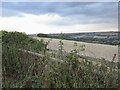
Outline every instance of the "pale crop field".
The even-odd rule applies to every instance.
[[[116,55],[115,61],[118,62],[118,46],[108,45],[100,44],[88,43],[76,41],[64,40],[62,40],[64,44],[64,50],[67,52],[69,52],[75,48],[74,45],[75,41],[76,42],[78,46],[83,45],[85,45],[85,51],[80,51],[82,52],[78,53],[86,56],[88,56],[96,58],[101,58],[99,59],[104,58],[107,60],[111,61],[115,53]],[[60,39],[54,39],[52,38],[48,46],[49,49],[54,50],[58,50],[59,44]],[[39,40],[44,39],[42,40],[47,41],[51,39],[49,38],[44,38],[36,37],[32,37]]]

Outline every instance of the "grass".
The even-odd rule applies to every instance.
[[[42,41],[38,41],[28,37],[24,34],[16,32],[8,32],[4,34],[3,33],[3,38],[2,42],[3,44],[2,51],[3,49],[2,56],[2,76],[3,74],[2,83],[3,81],[2,86],[4,88],[117,88],[118,86],[118,68],[115,64],[105,63],[105,61],[101,62],[97,62],[94,64],[91,60],[84,58],[80,58],[78,54],[77,53],[84,49],[84,45],[79,49],[76,48],[69,53],[65,55],[63,45],[64,47],[64,44],[61,39],[59,46],[58,53],[56,53],[52,52],[52,55],[46,52],[48,52],[48,51],[45,46],[45,43]],[[44,57],[40,57],[23,52],[18,50],[18,48],[23,48],[21,47],[26,46],[22,49],[31,50],[35,52],[43,52],[45,56]],[[63,63],[51,60],[51,58],[49,58],[54,56],[64,61]],[[77,43],[74,43],[74,47],[77,47]],[[31,41],[35,41],[33,42],[31,44]],[[23,39],[19,38],[22,37]],[[27,43],[25,43],[26,40]],[[25,44],[23,44],[24,41]],[[49,44],[49,43],[50,42],[46,43]]]

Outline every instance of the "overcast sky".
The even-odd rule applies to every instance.
[[[0,10],[2,10],[2,15],[0,15],[0,28],[1,30],[16,31],[24,32],[28,34],[45,33],[61,33],[61,32],[65,33],[84,32],[89,32],[108,31],[117,31],[118,29],[118,3],[116,2],[96,2],[98,3],[92,2],[2,2],[2,5],[0,5]]]

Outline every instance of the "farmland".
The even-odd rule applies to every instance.
[[[85,56],[87,56],[99,58],[103,58],[107,60],[111,61],[115,53],[116,55],[115,61],[118,62],[118,46],[108,45],[98,44],[88,43],[76,41],[64,40],[62,40],[64,44],[64,46],[63,46],[65,51],[69,52],[75,48],[74,45],[75,41],[78,45],[78,46],[83,45],[85,45],[85,51],[79,53]],[[59,44],[60,39],[51,39],[50,44],[49,42],[48,48],[54,50],[58,50]],[[46,38],[32,37],[39,40],[44,39],[46,41],[50,40],[50,38]]]

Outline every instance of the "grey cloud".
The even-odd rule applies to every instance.
[[[105,3],[107,2],[99,3],[94,3],[78,2],[43,2],[45,3],[41,2],[21,2],[17,3],[13,2],[4,2],[3,5],[3,9],[6,8],[6,9],[13,10],[26,13],[39,14],[52,13],[56,13],[62,15],[80,14],[89,15],[99,14],[103,11],[107,11],[105,12],[111,11],[113,13],[112,11],[115,10],[117,5],[115,4],[117,3]]]
[[[18,2],[20,3],[16,2],[4,2],[2,6],[3,12],[3,16],[17,16],[21,14],[22,13],[29,13],[37,15],[44,14],[57,14],[65,18],[58,21],[49,22],[50,24],[63,25],[68,25],[80,23],[81,24],[98,23],[116,23],[117,19],[118,12],[117,11],[118,6],[117,5],[117,1],[116,3],[110,2],[92,3],[94,2]]]

